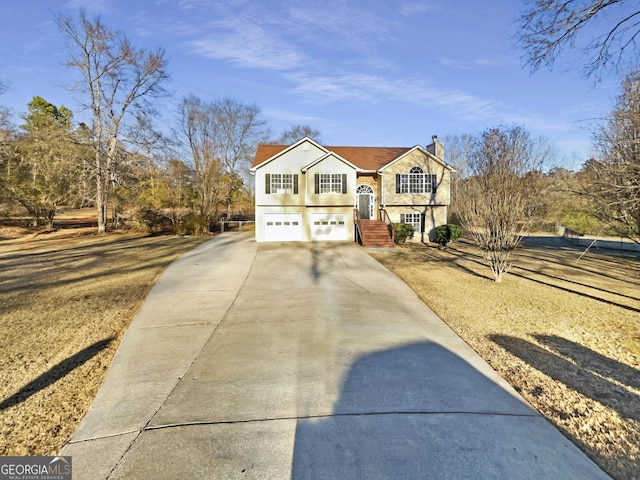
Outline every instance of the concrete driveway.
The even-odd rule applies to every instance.
[[[247,234],[227,233],[207,242],[171,265],[153,288],[126,335],[92,407],[62,454],[73,456],[74,479],[296,479],[497,478],[522,479],[561,478],[599,479],[608,477],[543,418],[536,413],[492,369],[421,302],[409,287],[354,244],[319,243],[257,244]]]

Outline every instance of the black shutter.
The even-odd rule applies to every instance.
[[[314,176],[315,190],[314,189],[316,195],[320,193],[320,179],[319,174],[315,174]]]
[[[434,174],[432,174],[431,177],[431,191],[434,195],[436,193],[437,189],[437,176]]]
[[[347,174],[342,174],[342,194],[346,194],[347,192]]]
[[[265,177],[265,192],[266,194],[270,194],[270,174],[266,174]]]
[[[396,174],[396,192],[394,192],[398,194],[401,193],[401,174]]]
[[[420,217],[420,223],[421,221],[420,229],[421,233],[425,232],[425,224],[426,214],[424,213],[422,213]]]
[[[294,194],[298,194],[299,193],[298,180],[298,174],[294,174],[293,177],[293,192]]]

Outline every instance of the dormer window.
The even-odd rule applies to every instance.
[[[396,193],[424,194],[425,193],[435,193],[437,186],[437,179],[435,174],[425,174],[421,167],[415,166],[410,169],[409,174],[396,174]]]

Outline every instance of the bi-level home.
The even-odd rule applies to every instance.
[[[255,233],[257,241],[356,241],[366,245],[392,245],[393,223],[408,223],[414,226],[414,241],[428,241],[436,226],[447,223],[447,211],[450,201],[450,176],[454,169],[443,161],[444,146],[434,135],[432,145],[395,148],[378,147],[323,146],[306,137],[290,146],[261,144],[258,148],[250,171],[255,177]]]

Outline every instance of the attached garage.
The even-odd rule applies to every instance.
[[[302,240],[302,222],[300,213],[264,213],[264,241],[298,241]]]
[[[311,216],[311,232],[312,240],[320,241],[333,240],[343,241],[348,239],[347,216],[346,214],[334,213],[313,213]]]

